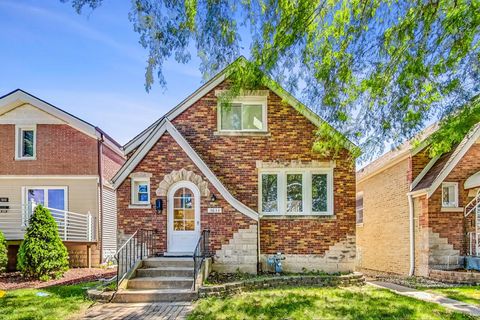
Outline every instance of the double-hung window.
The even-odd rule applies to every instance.
[[[148,178],[132,178],[132,204],[141,205],[149,205],[150,203],[150,183]]]
[[[226,102],[220,102],[218,108],[218,128],[219,132],[267,132],[267,101],[266,97],[245,96],[233,99],[232,101]]]
[[[442,207],[451,208],[459,207],[458,206],[458,183],[454,182],[446,182],[442,183]]]
[[[259,203],[261,214],[270,215],[333,215],[333,169],[304,169],[300,170],[280,169],[268,169],[270,170],[260,172],[259,181]]]
[[[364,199],[363,192],[359,192],[356,196],[356,223],[358,224],[362,224],[363,222],[363,205]]]
[[[18,160],[34,160],[36,157],[36,126],[17,126],[16,129],[16,140],[15,138],[16,143],[15,148],[16,152],[15,157]]]

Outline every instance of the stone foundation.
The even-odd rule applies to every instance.
[[[463,284],[469,284],[476,285],[480,284],[480,272],[464,271],[458,271],[436,270],[430,270],[429,274],[429,278],[440,281],[448,283]]]
[[[341,241],[330,247],[328,251],[323,255],[313,255],[287,254],[282,262],[282,267],[285,272],[293,272],[295,273],[309,271],[321,271],[329,273],[340,272],[350,272],[354,270],[356,253],[355,241],[355,237],[348,235],[346,240]],[[262,270],[268,270],[272,267],[267,266],[266,259],[272,255],[262,254],[261,256]]]
[[[217,251],[214,257],[214,262],[211,268],[215,271],[223,273],[234,273],[238,271],[256,274],[257,270],[257,225],[250,225],[249,229],[240,229],[234,234],[232,239],[230,239],[229,243],[222,245],[221,249]]]

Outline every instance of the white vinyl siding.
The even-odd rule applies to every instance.
[[[103,187],[103,199],[102,222],[102,255],[103,261],[107,260],[112,259],[117,249],[117,209],[116,194],[115,190],[111,189],[107,187]]]

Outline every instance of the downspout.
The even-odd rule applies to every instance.
[[[261,263],[260,256],[261,252],[260,241],[260,235],[261,219],[260,214],[258,219],[257,236],[257,275],[261,270]]]
[[[414,210],[413,197],[411,194],[407,194],[409,206],[409,225],[410,247],[410,265],[409,276],[413,276],[415,271],[415,244],[414,223]]]
[[[102,162],[104,135],[100,130],[100,139],[98,142],[98,164],[99,186],[99,211],[97,227],[98,229],[97,235],[98,234],[97,244],[99,248],[100,254],[100,263],[104,262],[103,261],[103,251],[102,232],[103,210],[103,167]]]

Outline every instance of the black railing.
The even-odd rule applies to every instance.
[[[203,230],[196,246],[193,254],[194,266],[194,273],[193,290],[195,291],[196,287],[196,283],[199,272],[205,259],[210,256],[209,245],[209,240],[210,230],[206,229],[207,230]]]
[[[155,234],[153,230],[142,230],[140,229],[135,232],[119,249],[115,255],[115,258],[117,262],[117,288],[120,283],[139,260],[156,255],[154,236]]]

